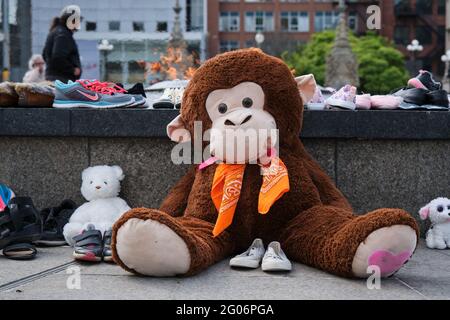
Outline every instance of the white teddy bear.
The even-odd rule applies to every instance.
[[[422,220],[429,218],[431,222],[431,226],[426,235],[426,244],[428,248],[435,249],[443,249],[450,248],[450,199],[441,197],[433,200],[427,205],[420,209],[419,213]]]
[[[120,183],[124,178],[123,170],[118,166],[97,166],[85,169],[82,174],[82,180],[81,193],[88,202],[84,203],[74,212],[69,221],[65,226],[63,232],[66,242],[73,247],[74,244],[73,237],[79,234],[91,224],[98,230],[102,231],[102,234],[112,228],[113,224],[119,219],[121,215],[130,209],[127,203],[118,196],[120,191]]]

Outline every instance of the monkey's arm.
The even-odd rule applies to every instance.
[[[170,191],[168,195],[164,200],[161,205],[159,209],[160,210],[174,217],[182,216],[187,204],[187,201],[195,178],[196,170],[196,166],[192,166],[187,173]]]

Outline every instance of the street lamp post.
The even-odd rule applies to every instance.
[[[107,39],[103,39],[99,45],[97,47],[98,49],[101,53],[103,57],[102,70],[102,77],[101,75],[102,81],[106,81],[107,79],[107,71],[106,73],[107,66],[107,59],[108,53],[114,49],[114,45],[110,44],[108,40]]]
[[[418,40],[414,39],[407,47],[407,49],[410,53],[411,62],[413,69],[414,67],[414,73],[417,73],[418,70],[416,61],[417,55],[419,52],[423,51],[423,46],[421,45],[420,44]]]
[[[450,81],[449,77],[450,57],[450,50],[447,50],[445,55],[442,55],[441,59],[445,64],[445,68],[443,80],[443,86],[446,91],[450,91]]]
[[[255,41],[256,43],[258,48],[261,48],[262,43],[265,41],[265,37],[263,33],[260,31],[258,31],[255,36]]]

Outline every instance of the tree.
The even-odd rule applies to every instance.
[[[359,38],[350,33],[349,38],[352,49],[358,60],[359,65],[358,70],[360,78],[360,91],[373,94],[385,94],[396,88],[405,86],[409,76],[404,64],[404,59],[403,54],[394,47],[393,44],[386,39],[374,33],[369,33]],[[310,73],[314,74],[318,83],[323,84],[325,80],[325,68],[326,58],[333,46],[335,35],[335,31],[323,31],[313,35],[311,40],[305,45],[299,46],[295,52],[284,52],[282,56],[289,66],[294,69],[297,75]]]

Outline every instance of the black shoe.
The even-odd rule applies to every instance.
[[[64,200],[58,207],[48,208],[41,211],[41,214],[43,222],[43,231],[41,239],[35,242],[35,244],[45,246],[61,246],[66,244],[66,242],[63,234],[63,230],[64,226],[68,223],[71,216],[77,207],[76,203],[71,200]]]
[[[431,91],[439,90],[442,88],[442,84],[439,82],[434,80],[433,75],[428,71],[421,70],[418,76],[409,80],[408,82],[408,86],[410,87],[422,89],[427,89]]]
[[[0,250],[13,244],[22,243],[31,243],[40,239],[42,232],[42,221],[39,213],[34,206],[32,201],[30,198],[22,197],[17,197],[12,199],[11,199],[8,205],[3,212],[0,213]]]
[[[129,89],[125,91],[128,91],[125,93],[132,95],[140,95],[146,98],[146,96],[143,84],[142,83],[138,83]],[[124,88],[123,84],[121,83],[117,83],[116,85],[122,88]]]
[[[403,88],[396,92],[392,93],[392,95],[402,97],[405,103],[408,103],[417,105],[421,106],[422,105],[428,104],[428,95],[427,97],[428,90],[424,89],[410,88]]]
[[[449,102],[448,95],[447,91],[443,90],[434,90],[436,91],[431,91],[427,93],[427,95],[428,99],[427,104],[438,106],[446,107],[449,108]]]
[[[111,229],[107,231],[106,231],[103,236],[103,260],[106,262],[113,262],[112,255],[111,245],[112,239],[112,231]]]
[[[89,225],[81,234],[73,238],[75,242],[74,250],[73,255],[76,260],[79,260],[91,262],[99,262],[102,260],[103,250],[102,234],[99,230],[95,230],[95,228],[93,225]]]

